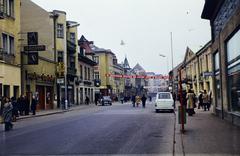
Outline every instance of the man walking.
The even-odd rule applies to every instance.
[[[141,99],[142,101],[142,105],[144,109],[145,107],[147,98],[146,98],[144,94]]]
[[[208,95],[205,89],[204,92],[202,96],[203,100],[203,103],[204,111],[206,111],[208,103]]]

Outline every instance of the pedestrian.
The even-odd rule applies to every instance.
[[[99,97],[100,96],[95,96],[95,105],[97,106],[98,105]]]
[[[136,96],[134,94],[131,99],[133,106],[134,108],[135,106],[136,100]]]
[[[13,108],[13,114],[12,112],[13,118],[13,122],[16,122],[16,118],[19,116],[18,111],[18,107],[17,102],[15,97],[13,97],[12,96],[11,101]]]
[[[89,98],[90,97],[86,96],[85,103],[87,105],[89,105]]]
[[[17,101],[18,109],[20,113],[21,117],[23,115],[24,109],[24,104],[25,106],[24,99],[24,95],[21,95],[18,99]]]
[[[144,109],[146,106],[146,101],[147,99],[144,94],[141,99],[142,101],[142,105]]]
[[[34,95],[32,96],[31,107],[32,115],[36,115],[37,101],[35,96]]]
[[[174,104],[173,105],[175,110],[176,106],[176,93],[174,91],[173,94],[172,93]]]
[[[136,101],[137,107],[138,107],[141,101],[141,100],[140,96],[136,96]]]
[[[198,109],[203,108],[203,95],[201,90],[200,93],[198,97]]]
[[[123,105],[124,101],[124,96],[121,96],[120,99],[120,100]]]
[[[204,111],[208,110],[207,109],[208,101],[208,95],[205,89],[204,92],[202,96],[204,97],[202,97],[203,99],[203,103]]]
[[[188,92],[186,97],[187,101],[187,111],[189,116],[193,116],[191,115],[195,114],[194,108],[195,102],[194,104],[195,100],[195,96],[192,90],[190,89]]]
[[[208,101],[207,106],[208,112],[210,110],[212,99],[212,93],[213,92],[209,91],[208,96]]]
[[[3,123],[3,119],[2,114],[3,107],[2,96],[0,94],[0,124]]]
[[[12,129],[13,128],[13,124],[12,123],[11,124],[12,120],[13,106],[12,105],[9,98],[8,97],[4,97],[3,102],[3,118],[5,126],[5,131],[8,131]]]
[[[30,101],[28,97],[24,96],[24,112],[26,116],[28,116],[30,111]]]

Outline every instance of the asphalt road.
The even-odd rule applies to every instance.
[[[134,108],[129,104],[115,104],[112,106],[99,106],[86,109],[48,116],[28,119],[15,123],[14,130],[10,132],[0,132],[0,154],[4,156],[11,155],[141,155],[148,155],[173,154],[174,126],[175,120],[174,113],[155,113],[153,104],[148,103],[146,108]]]

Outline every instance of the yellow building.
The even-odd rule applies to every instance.
[[[181,67],[182,76],[183,88],[187,90],[192,89],[195,93],[197,95],[202,91],[206,90],[207,92],[212,91],[212,76],[213,72],[212,65],[211,44],[209,41],[208,43],[195,54],[190,48],[187,48],[185,55],[185,58]]]
[[[21,44],[22,56],[22,62],[23,66],[22,71],[22,87],[25,93],[30,100],[32,95],[36,95],[38,99],[39,103],[37,108],[41,110],[49,109],[53,109],[57,107],[55,102],[56,86],[56,64],[54,46],[54,19],[50,16],[51,14],[34,3],[30,0],[25,0],[21,2]],[[38,53],[38,63],[31,65],[31,57],[29,57],[32,51],[26,51],[25,48],[27,46],[37,46],[42,45],[46,47],[46,48],[39,51],[33,53]]]
[[[101,85],[99,88],[102,95],[112,95],[113,93],[113,88],[115,85],[115,81],[113,77],[109,77],[105,75],[108,74],[114,74],[114,65],[113,61],[115,57],[115,54],[109,50],[103,49],[95,46],[94,45],[93,50],[95,54],[95,59],[98,64],[95,68],[94,72],[96,78],[96,75],[100,75],[97,77],[99,77],[101,81]]]
[[[20,89],[21,85],[21,81],[20,54],[19,42],[20,36],[19,37],[20,29],[20,0],[16,0],[14,1],[10,0],[6,0],[4,4],[2,0],[1,2],[1,8],[5,8],[4,10],[0,10],[0,36],[1,34],[0,41],[0,96],[4,96],[11,97],[13,96],[18,97],[21,93]]]

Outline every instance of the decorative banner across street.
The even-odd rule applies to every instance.
[[[169,76],[150,76],[136,75],[119,75],[109,74],[105,74],[106,77],[121,78],[136,79],[136,78],[139,79],[165,79],[163,80],[169,79]]]

